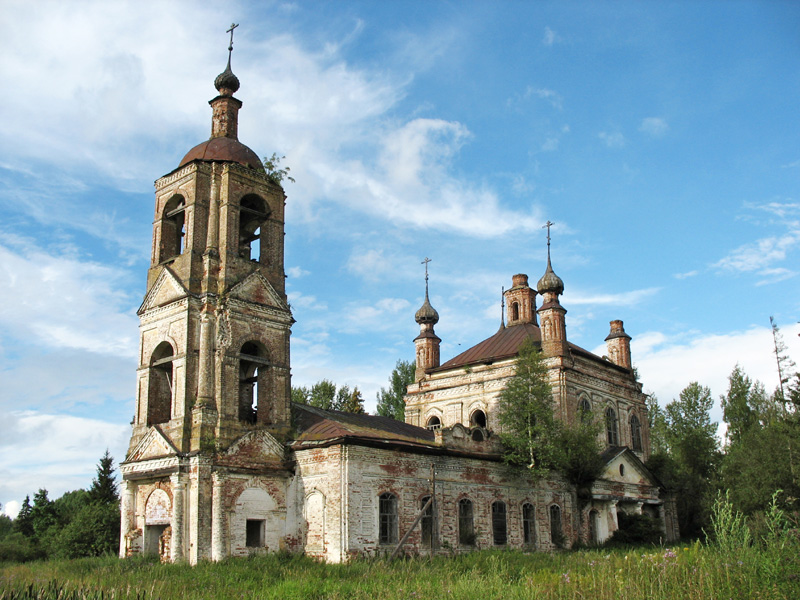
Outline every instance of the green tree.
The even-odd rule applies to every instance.
[[[500,438],[505,447],[504,458],[509,463],[528,466],[537,476],[559,466],[559,452],[558,441],[560,433],[553,414],[553,403],[551,387],[547,380],[547,369],[539,349],[530,341],[526,341],[520,348],[513,375],[499,395],[498,402],[498,421],[500,425]]]
[[[645,400],[646,404],[651,446],[651,455],[668,453],[667,432],[667,423],[665,411],[660,406],[657,398],[653,393],[649,393]]]
[[[26,496],[21,506],[17,516],[14,522],[15,530],[28,538],[33,538],[34,534],[32,515],[32,507],[30,503],[30,497]]]
[[[49,529],[57,523],[57,516],[55,508],[52,501],[48,497],[48,491],[41,487],[34,497],[33,506],[31,512],[31,517],[34,533],[34,538],[40,542],[47,540],[47,534]]]
[[[336,396],[336,384],[326,379],[324,379],[312,385],[308,398],[307,404],[319,408],[326,410],[334,409]]]
[[[723,418],[727,425],[727,430],[726,434],[731,444],[737,443],[757,422],[757,416],[753,411],[751,398],[753,385],[749,377],[748,378],[737,364],[729,376],[729,385],[727,394],[720,397],[723,414]]]
[[[716,482],[716,471],[720,456],[716,435],[717,423],[710,421],[710,412],[713,402],[709,388],[692,381],[680,394],[678,398],[666,406],[667,440],[670,455],[675,465],[675,486],[678,493],[677,501],[679,525],[682,535],[689,537],[699,536],[709,523],[709,514]]]
[[[787,400],[785,384],[790,380],[792,371],[795,364],[788,355],[786,346],[779,328],[772,315],[769,318],[771,327],[774,345],[774,350],[779,378],[778,390],[779,394],[778,399],[782,404]]]
[[[310,392],[309,388],[305,387],[298,387],[292,386],[291,391],[291,401],[297,404],[308,404],[310,397]]]
[[[340,411],[358,414],[364,414],[365,412],[363,404],[363,398],[361,393],[356,386],[352,392],[342,404],[339,408]]]
[[[566,477],[569,481],[577,486],[579,495],[586,497],[590,485],[601,474],[604,464],[601,455],[602,450],[599,437],[603,422],[590,416],[578,420],[570,425],[561,424],[558,446],[558,468]]]
[[[119,547],[120,521],[119,505],[117,501],[107,503],[103,502],[89,502],[78,511],[64,528],[59,530],[53,540],[52,554],[62,558],[74,558],[107,554],[115,554]]]
[[[295,183],[295,179],[288,175],[291,169],[288,167],[280,168],[280,162],[287,157],[283,156],[279,156],[276,152],[270,157],[264,157],[262,161],[264,165],[267,177],[273,182],[282,186],[282,182],[285,180]]]
[[[352,393],[348,385],[343,385],[337,390],[335,399],[333,403],[333,410],[343,411],[347,412],[344,407],[350,405],[350,400]]]
[[[114,473],[113,460],[107,448],[104,455],[99,461],[97,468],[97,475],[94,479],[88,493],[90,502],[109,504],[117,502],[119,498]]]
[[[388,389],[382,387],[377,395],[377,414],[383,416],[390,417],[401,421],[405,421],[405,408],[404,395],[406,394],[408,386],[414,382],[416,364],[412,361],[398,360],[390,376]]]

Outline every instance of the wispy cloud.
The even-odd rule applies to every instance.
[[[608,305],[631,306],[636,305],[649,298],[657,294],[662,289],[659,287],[642,289],[613,294],[602,294],[590,295],[578,293],[573,295],[565,291],[564,304],[583,305]]]
[[[643,119],[639,127],[639,131],[644,133],[653,137],[661,137],[666,133],[669,127],[665,119],[658,117],[649,117]]]
[[[675,278],[681,280],[690,278],[695,276],[698,275],[699,271],[697,270],[694,270],[683,273],[677,273],[672,276]]]
[[[610,148],[621,148],[625,146],[626,140],[623,134],[619,132],[607,132],[603,131],[603,132],[598,133],[598,138],[602,140],[605,145]]]
[[[551,46],[556,43],[561,41],[561,37],[552,29],[548,26],[546,26],[543,36],[542,43],[546,46]]]
[[[800,230],[796,230],[780,236],[773,236],[761,239],[753,243],[743,245],[735,249],[727,256],[711,266],[727,271],[740,272],[753,272],[758,270],[765,269],[775,262],[784,260],[788,252],[800,245]]]

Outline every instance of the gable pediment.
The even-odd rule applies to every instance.
[[[627,449],[617,454],[608,460],[599,478],[608,481],[618,483],[638,485],[659,486],[658,482],[633,452]]]
[[[168,267],[164,267],[152,287],[147,293],[141,306],[138,311],[139,315],[151,309],[166,305],[170,303],[188,296],[188,291],[182,284]]]
[[[239,438],[225,451],[221,457],[222,462],[228,462],[258,464],[282,462],[284,460],[285,452],[284,446],[266,431],[252,431]]]
[[[244,301],[268,306],[284,310],[289,310],[288,306],[267,279],[256,270],[230,289],[229,297]]]
[[[174,456],[178,455],[178,450],[163,433],[158,426],[153,426],[132,451],[126,460],[129,462]]]

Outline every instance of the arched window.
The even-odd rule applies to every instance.
[[[239,358],[239,397],[238,416],[241,422],[256,423],[258,419],[258,408],[259,398],[265,395],[263,388],[267,378],[266,373],[269,364],[266,351],[260,343],[254,342],[247,342],[241,348]]]
[[[269,216],[269,211],[264,201],[258,196],[251,194],[241,199],[240,204],[239,233],[239,255],[243,258],[251,260],[260,261],[264,250],[266,237],[263,228]]]
[[[635,414],[630,417],[630,429],[631,433],[632,449],[635,451],[641,452],[643,448],[642,447],[641,426],[638,418]]]
[[[506,545],[507,541],[507,535],[506,504],[501,501],[496,501],[492,503],[492,523],[493,541],[494,545]]]
[[[396,544],[398,540],[398,524],[397,497],[393,494],[388,492],[379,495],[379,543],[385,545]]]
[[[549,508],[550,518],[551,540],[553,544],[560,547],[563,543],[563,534],[561,512],[561,507],[555,504]]]
[[[614,446],[619,444],[618,430],[616,413],[613,408],[610,407],[606,409],[605,415],[607,434],[607,441],[609,445]]]
[[[487,420],[486,415],[484,411],[480,409],[475,409],[477,410],[473,411],[470,417],[470,425],[473,427],[478,427],[487,428]]]
[[[530,503],[525,503],[522,507],[523,540],[524,545],[535,545],[535,511],[534,506]]]
[[[484,436],[483,432],[479,429],[474,429],[471,435],[471,439],[476,442],[483,442],[484,440]]]
[[[459,501],[458,508],[459,543],[463,545],[467,545],[471,546],[475,544],[474,520],[473,513],[473,503],[468,499],[464,498]]]
[[[513,302],[512,305],[512,321],[516,321],[520,319],[520,315],[519,304],[518,302]]]
[[[433,502],[425,510],[420,521],[421,533],[421,546],[430,548],[432,545],[432,541],[434,533],[434,524],[433,516],[434,512],[433,507]],[[424,496],[420,502],[420,509],[424,509],[430,498],[430,496]]]
[[[180,195],[175,195],[166,202],[161,218],[161,241],[159,259],[159,263],[181,255],[184,251],[185,235],[186,231],[185,226],[185,199]]]
[[[581,422],[587,422],[591,417],[591,405],[589,401],[585,396],[579,402],[578,407],[578,411]]]
[[[168,422],[171,418],[173,394],[173,372],[174,351],[170,343],[165,341],[160,343],[155,349],[151,357],[149,369],[149,376],[147,422],[147,426]]]
[[[434,414],[433,416],[429,417],[426,424],[427,429],[432,431],[437,430],[442,428],[442,424],[440,418]]]

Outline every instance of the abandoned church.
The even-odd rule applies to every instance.
[[[658,520],[667,541],[678,537],[674,501],[644,465],[650,445],[645,397],[632,369],[630,341],[621,321],[611,321],[607,357],[600,357],[569,342],[561,299],[564,285],[549,261],[535,288],[522,273],[514,276],[504,295],[508,319],[495,334],[444,363],[440,359],[440,339],[433,330],[440,318],[427,297],[415,316],[421,330],[416,339],[416,376],[406,395],[405,423],[385,417],[329,411],[291,403],[290,336],[293,319],[284,289],[284,193],[254,151],[238,141],[239,81],[231,70],[230,53],[227,68],[215,80],[210,139],[189,150],[177,167],[155,182],[155,214],[147,291],[140,309],[140,343],[135,412],[129,449],[123,463],[120,556],[158,552],[163,560],[196,562],[280,550],[303,553],[336,563],[361,554],[453,552],[493,547],[545,550],[606,540],[618,527],[618,513],[644,513]],[[498,439],[497,397],[513,373],[519,347],[528,339],[541,348],[548,371],[555,417],[570,422],[590,413],[603,420],[604,469],[588,490],[579,490],[556,471],[536,480],[524,468],[505,465]]]

